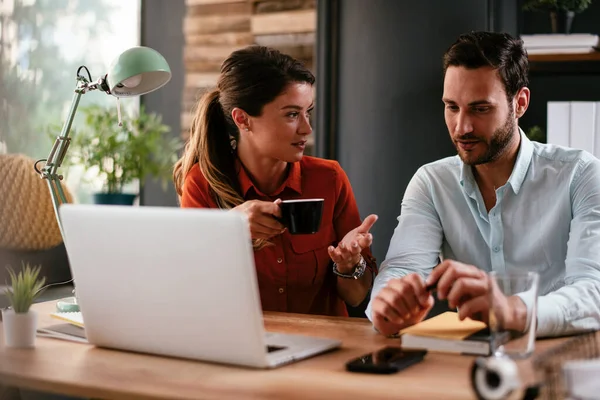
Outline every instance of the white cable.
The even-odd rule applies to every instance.
[[[121,110],[120,105],[120,98],[118,97],[116,97],[117,103],[118,122],[118,126],[122,126]]]

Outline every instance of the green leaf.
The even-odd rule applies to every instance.
[[[530,11],[555,11],[559,10],[566,11],[573,11],[576,13],[580,13],[587,9],[591,5],[591,0],[526,0],[523,5],[523,10]]]
[[[161,180],[165,189],[172,176],[172,168],[183,145],[181,140],[170,135],[170,127],[162,123],[162,119],[158,114],[145,112],[145,106],[141,106],[138,115],[123,115],[122,126],[118,126],[117,111],[113,108],[106,108],[96,105],[79,109],[84,115],[85,126],[73,134],[67,161],[68,165],[82,165],[88,168],[97,168],[104,183],[104,189],[110,193],[120,193],[125,185],[137,180],[141,183],[149,177]],[[48,127],[50,134],[60,133],[60,126]]]
[[[23,264],[22,269],[17,273],[9,266],[7,268],[11,283],[5,291],[5,293],[12,307],[16,313],[27,313],[33,303],[44,290],[45,277],[39,278],[41,266],[32,267],[28,264]]]
[[[542,143],[546,143],[546,136],[544,132],[538,125],[531,127],[526,133],[526,135],[530,140],[535,141]]]

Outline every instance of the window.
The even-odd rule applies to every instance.
[[[0,141],[9,153],[24,153],[35,159],[48,157],[53,141],[46,132],[50,124],[62,125],[68,113],[76,84],[76,73],[79,65],[85,65],[90,71],[93,81],[106,72],[113,59],[124,50],[140,44],[140,0],[0,0]],[[66,175],[68,188],[82,201],[98,182],[83,180],[83,168],[70,168]],[[96,103],[116,107],[116,99],[101,92],[91,92],[81,97],[79,107]],[[123,111],[134,110],[139,106],[139,98],[121,99]],[[76,115],[73,127],[74,132],[81,121],[81,115]]]

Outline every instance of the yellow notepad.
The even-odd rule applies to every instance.
[[[456,312],[447,312],[421,322],[401,331],[401,347],[411,349],[425,349],[431,351],[437,351],[464,354],[489,355],[491,350],[491,337],[488,329],[485,323],[469,319],[460,321]]]
[[[84,328],[84,323],[83,318],[81,312],[52,312],[54,313],[50,313],[51,317],[65,321],[77,326]]]
[[[473,320],[468,318],[462,321],[459,320],[458,313],[454,312],[446,312],[421,322],[405,329],[400,332],[402,334],[408,334],[418,336],[423,336],[443,339],[460,340],[464,339],[481,330],[486,328],[486,324],[482,322]]]

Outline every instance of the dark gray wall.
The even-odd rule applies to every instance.
[[[430,0],[421,2],[390,0],[344,0],[339,2],[339,16],[337,104],[335,108],[335,156],[349,176],[362,216],[375,212],[380,218],[373,230],[375,238],[373,251],[379,262],[383,261],[400,212],[401,200],[409,180],[421,165],[455,153],[445,126],[441,99],[443,84],[441,56],[460,33],[472,30],[486,30],[489,23],[488,2],[481,0]],[[317,90],[324,84],[320,81]]]
[[[490,15],[489,13],[490,20],[488,28],[489,30],[499,32],[506,32],[514,36],[518,36],[519,32],[519,17],[520,15],[519,0],[488,0]]]
[[[161,89],[141,97],[141,101],[146,107],[146,111],[159,113],[163,118],[163,122],[171,128],[171,135],[179,137],[181,130],[180,120],[181,110],[181,103],[184,81],[183,50],[184,43],[183,28],[183,18],[185,14],[185,0],[142,0],[141,44],[153,48],[161,53],[166,59],[172,71],[171,81]],[[177,197],[173,186],[171,183],[167,191],[163,191],[161,184],[152,180],[147,180],[141,194],[140,204],[160,206],[177,206]]]

